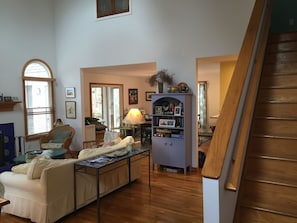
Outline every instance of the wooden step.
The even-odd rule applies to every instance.
[[[272,43],[281,42],[292,41],[296,41],[297,39],[297,32],[289,32],[285,33],[271,33],[268,40],[268,44]]]
[[[290,104],[282,103],[258,103],[255,110],[255,116],[260,117],[258,116],[278,117],[297,118],[297,104],[293,104],[289,103]]]
[[[243,180],[241,199],[240,206],[252,208],[269,211],[269,212],[297,218],[297,195],[296,197],[297,192],[297,188],[278,185],[247,180]]]
[[[282,215],[274,213],[261,209],[256,209],[244,207],[240,207],[238,211],[237,210],[236,218],[234,222],[235,223],[296,223],[296,218]]]
[[[297,103],[297,89],[260,89],[258,96],[258,103],[269,103],[267,102],[274,103]]]
[[[291,138],[296,138],[297,140],[297,121],[295,120],[291,121],[291,120],[268,119],[258,119],[254,122],[253,127],[253,135],[265,135],[278,137]]]
[[[281,75],[267,76],[263,76],[261,80],[261,88],[297,88],[297,74],[294,75],[290,74],[288,75]]]
[[[271,63],[288,62],[297,62],[297,52],[278,52],[280,53],[275,53],[266,55],[264,61],[264,63]]]
[[[282,42],[272,43],[267,46],[266,53],[271,54],[269,53],[284,52],[297,51],[297,40],[293,42]]]
[[[273,157],[281,159],[289,159],[296,160],[297,158],[297,140],[281,138],[257,136],[258,137],[252,137],[252,138],[249,142],[249,146],[248,155],[251,156],[262,156]]]
[[[290,160],[269,157],[259,156],[249,156],[247,159],[247,168],[245,169],[245,173],[244,178],[247,179],[257,181],[270,183],[289,186],[291,187],[295,187],[297,193],[297,159],[295,160],[290,159]]]
[[[291,62],[289,63],[284,62],[280,63],[269,63],[263,64],[262,76],[263,75],[278,75],[287,74],[296,74],[297,72],[297,62]]]

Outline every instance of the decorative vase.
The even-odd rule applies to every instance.
[[[163,93],[163,82],[158,82],[158,93]]]

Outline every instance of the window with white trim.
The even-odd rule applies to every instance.
[[[24,103],[25,129],[25,134],[27,139],[33,139],[38,138],[40,134],[46,133],[52,129],[55,117],[54,112],[54,98],[53,89],[55,80],[52,73],[51,69],[48,64],[43,61],[39,59],[32,59],[25,64],[23,70],[23,81]]]
[[[101,17],[111,16],[119,14],[126,13],[130,12],[130,4],[131,4],[130,0],[96,0],[97,10],[97,18],[103,18]]]

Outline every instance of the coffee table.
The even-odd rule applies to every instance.
[[[0,197],[0,213],[1,211],[1,207],[10,203],[10,201]]]
[[[65,154],[67,151],[66,149],[62,148],[58,149],[46,150],[35,150],[27,152],[27,153],[31,153],[31,155],[36,155],[44,153],[46,153],[53,159],[63,159]],[[26,162],[26,154],[14,158],[14,162],[17,164],[27,163]]]

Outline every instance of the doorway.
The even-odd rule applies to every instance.
[[[196,112],[197,110],[196,133],[196,141],[199,148],[204,142],[210,141],[218,119],[224,100],[229,84],[231,80],[237,59],[238,55],[227,55],[223,56],[219,56],[203,58],[196,58],[196,75],[197,93],[196,91],[197,99],[197,105]]]

